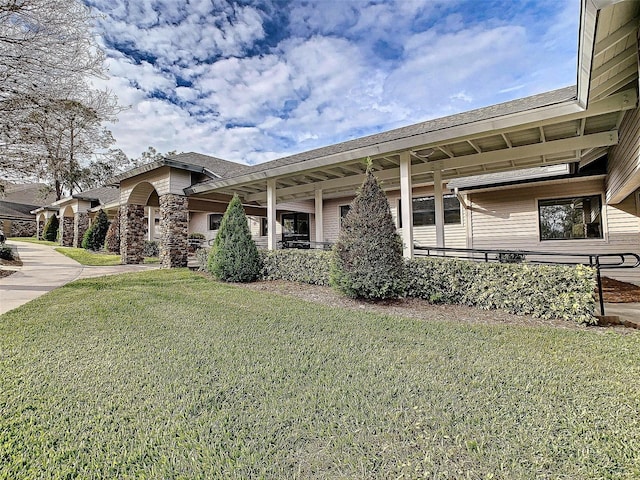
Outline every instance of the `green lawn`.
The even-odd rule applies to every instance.
[[[0,317],[0,478],[236,478],[310,478],[595,479],[640,477],[640,335],[572,329],[458,325],[454,322],[429,322],[344,310],[219,283],[185,270],[162,270],[74,282]]]
[[[82,265],[93,266],[112,266],[121,264],[121,256],[112,254],[90,251],[82,248],[60,247],[55,249],[56,251],[69,257],[75,260]],[[144,259],[143,263],[148,264],[155,263],[159,263],[159,259],[156,257],[148,257]]]
[[[54,242],[43,240],[39,240],[33,237],[10,237],[9,240],[21,242],[32,243],[53,246],[58,246],[61,244],[58,242]]]

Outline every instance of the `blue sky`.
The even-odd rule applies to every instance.
[[[253,164],[353,138],[575,84],[580,0],[519,1],[393,0],[271,0],[231,2],[220,0],[85,0],[101,14],[95,26],[107,55],[110,79],[96,83],[114,90],[123,105],[131,105],[111,127],[119,147],[134,158],[151,145],[161,151],[195,151],[243,163]]]

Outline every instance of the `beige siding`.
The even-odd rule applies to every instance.
[[[626,197],[633,190],[640,186],[640,108],[627,112],[619,128],[619,143],[611,149],[609,157],[609,175],[607,183],[607,201],[614,199],[616,203]]]
[[[123,180],[120,185],[120,201],[124,204],[128,203],[145,205],[150,190],[141,185],[139,188],[134,188],[141,183],[149,183],[154,187],[158,195],[162,195],[170,192],[170,171],[169,167],[162,167],[147,173],[132,178]]]
[[[503,249],[514,249],[566,253],[616,253],[625,252],[640,253],[640,225],[634,195],[617,205],[605,206],[603,219],[604,239],[594,239],[554,241],[540,241],[539,234],[537,200],[544,199],[600,194],[604,193],[603,182],[599,180],[586,181],[534,187],[523,187],[497,191],[471,194],[472,244],[473,248]],[[606,275],[622,280],[640,283],[640,269],[609,271]]]
[[[169,193],[180,195],[184,195],[184,189],[189,187],[191,184],[191,172],[179,169],[172,168],[170,172],[170,178]]]

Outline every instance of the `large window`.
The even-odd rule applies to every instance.
[[[597,238],[603,238],[601,216],[601,199],[599,195],[590,196],[547,200],[539,200],[538,204],[540,235],[540,240],[563,240]]]
[[[209,214],[208,218],[209,220],[209,230],[218,230],[220,227],[220,223],[222,219],[223,215],[224,214]]]
[[[413,215],[413,227],[435,225],[435,199],[432,195],[428,197],[420,197],[412,199]],[[458,199],[455,195],[443,195],[444,205],[444,224],[461,224],[461,216],[460,203]],[[401,202],[398,200],[398,226],[402,229],[402,217]]]

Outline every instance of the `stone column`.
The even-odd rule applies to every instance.
[[[125,204],[120,207],[120,238],[121,264],[139,264],[143,262],[144,252],[145,229],[144,214],[144,205]]]
[[[81,248],[84,235],[90,224],[89,216],[87,212],[79,212],[74,215],[73,246],[77,248]]]
[[[60,245],[69,247],[73,246],[74,232],[74,217],[69,217],[63,216],[61,219],[60,226],[61,230],[60,235]]]
[[[187,267],[188,234],[188,222],[189,214],[187,197],[173,194],[166,194],[159,197],[160,209],[160,222],[162,233],[160,244],[160,258],[161,268],[166,268]]]

